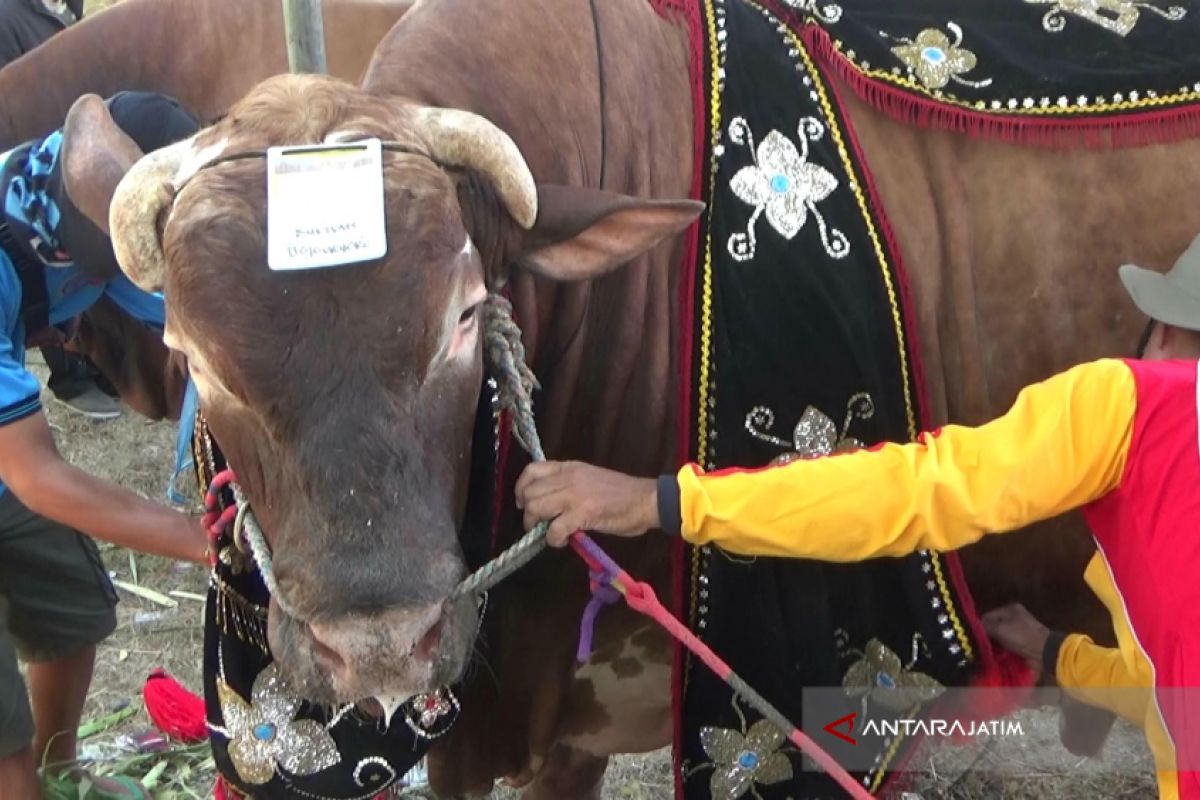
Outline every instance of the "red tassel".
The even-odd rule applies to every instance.
[[[148,678],[143,689],[143,697],[147,713],[158,730],[173,740],[186,743],[200,743],[208,738],[204,700],[185,688],[161,669],[156,669]]]

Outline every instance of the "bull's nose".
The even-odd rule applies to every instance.
[[[414,648],[413,655],[423,661],[432,661],[436,655],[441,642],[443,627],[445,623],[445,617],[440,617],[419,640]]]
[[[428,670],[437,659],[443,636],[442,606],[438,604],[421,609],[407,610],[394,609],[379,614],[350,616],[308,623],[312,655],[317,664],[333,681],[338,690],[345,694],[353,694],[360,690],[368,692],[389,673],[415,668],[420,671]]]

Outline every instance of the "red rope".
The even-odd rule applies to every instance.
[[[209,535],[209,554],[210,566],[215,566],[218,558],[217,543],[221,536],[235,520],[238,508],[234,504],[221,510],[219,492],[237,480],[235,473],[227,468],[214,476],[204,498],[205,513],[200,520]]]
[[[784,721],[781,714],[758,694],[738,691],[738,684],[746,686],[729,665],[697,637],[662,604],[649,584],[635,580],[609,557],[590,537],[580,530],[571,537],[570,546],[586,563],[597,579],[606,583],[621,594],[631,609],[646,616],[658,624],[761,713],[773,722]],[[801,730],[788,721],[783,730],[789,741],[808,755],[852,797],[858,800],[872,800],[872,795],[865,789],[834,759]]]

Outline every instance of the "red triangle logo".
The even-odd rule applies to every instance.
[[[851,713],[825,725],[823,730],[835,737],[852,745],[856,745],[857,741],[852,735],[854,731],[854,722],[857,715],[856,711]],[[838,729],[845,726],[845,732]]]

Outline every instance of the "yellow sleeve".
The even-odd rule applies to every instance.
[[[1056,669],[1056,680],[1060,687],[1074,698],[1086,704],[1106,709],[1141,727],[1145,724],[1152,697],[1152,687],[1136,678],[1118,649],[1098,646],[1087,635],[1073,634],[1065,639],[1059,653]]]
[[[705,474],[692,464],[679,471],[681,533],[696,545],[711,543],[740,554],[810,558],[850,562],[878,556],[901,556],[919,549],[951,550],[973,542],[988,532],[1011,530],[1083,505],[1118,486],[1131,438],[1137,391],[1131,370],[1120,360],[1104,360],[1082,365],[1023,390],[1008,414],[977,428],[951,426],[911,444],[897,444],[759,470]]]

